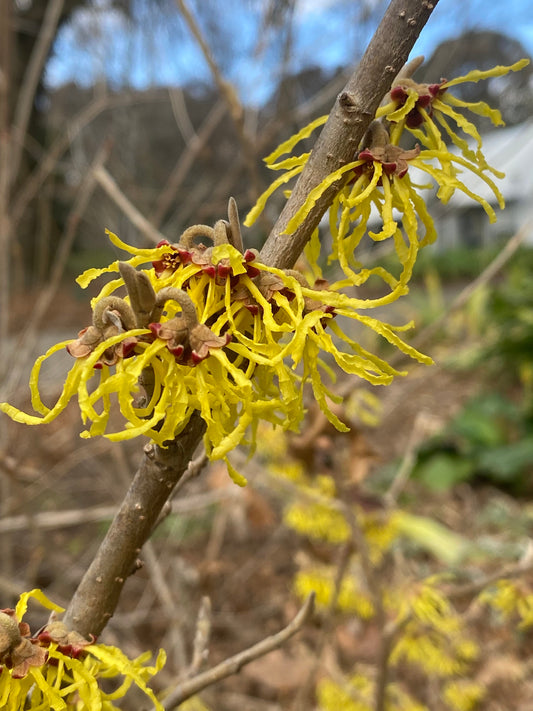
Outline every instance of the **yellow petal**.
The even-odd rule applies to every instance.
[[[513,64],[506,66],[500,65],[488,70],[472,70],[465,75],[446,82],[442,88],[448,88],[455,85],[467,82],[477,82],[484,79],[495,77],[502,76],[512,71],[513,72],[519,71],[529,64],[529,59],[522,59]]]
[[[303,169],[303,164],[278,177],[263,193],[257,200],[255,205],[249,212],[244,221],[243,224],[248,227],[252,225],[263,210],[269,197],[279,187],[301,172]]]
[[[316,119],[304,127],[297,133],[284,142],[264,159],[265,163],[270,164],[274,162],[278,157],[292,150],[298,142],[308,137],[317,128],[326,123],[328,116],[326,115]]]

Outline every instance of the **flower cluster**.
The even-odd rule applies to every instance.
[[[42,711],[67,711],[81,708],[94,710],[119,708],[112,702],[123,697],[132,684],[138,687],[151,701],[156,711],[163,711],[162,706],[146,683],[165,665],[165,654],[161,649],[154,666],[146,666],[151,654],[147,653],[131,661],[117,648],[88,641],[75,632],[68,631],[61,622],[52,622],[33,637],[30,633],[30,628],[22,619],[26,612],[29,598],[33,598],[48,609],[60,612],[64,610],[53,603],[38,589],[22,594],[15,609],[0,610],[0,707],[6,711],[19,711],[23,709],[38,709]],[[99,679],[114,679],[124,677],[113,691],[104,691],[99,685]]]
[[[152,249],[136,249],[125,244],[114,234],[108,233],[113,244],[129,253],[130,258],[101,269],[89,269],[77,279],[83,288],[102,274],[116,274],[93,301],[92,324],[82,330],[76,339],[55,345],[35,363],[30,381],[33,407],[40,415],[29,415],[4,402],[0,408],[17,421],[32,424],[49,422],[60,414],[72,397],[77,397],[83,421],[90,424],[83,437],[102,435],[116,441],[146,435],[162,446],[183,430],[194,411],[199,411],[206,425],[205,446],[210,459],[224,459],[237,444],[255,441],[255,431],[260,420],[296,430],[303,416],[303,385],[310,381],[315,398],[338,429],[347,429],[330,410],[327,399],[336,400],[324,384],[325,377],[334,378],[333,362],[347,373],[357,375],[374,384],[387,384],[399,372],[366,350],[342,331],[339,321],[345,316],[371,329],[412,357],[426,363],[431,360],[405,344],[398,334],[399,329],[365,315],[366,302],[331,289],[322,279],[311,286],[300,272],[273,268],[261,263],[255,250],[244,250],[235,205],[230,200],[229,221],[221,220],[213,228],[199,224],[186,230],[176,245],[165,242]],[[65,347],[75,359],[56,404],[49,409],[39,395],[39,374],[43,361]],[[115,401],[126,423],[113,432],[111,415]],[[239,484],[245,482],[227,463],[231,474]],[[200,239],[211,240],[208,247]]]
[[[322,247],[316,230],[306,249],[314,284],[294,269],[282,270],[261,263],[256,250],[244,249],[235,201],[230,200],[227,220],[219,220],[213,228],[201,224],[188,228],[174,245],[165,240],[153,249],[135,249],[108,232],[111,242],[129,254],[129,259],[83,273],[78,281],[83,288],[102,274],[116,274],[93,301],[92,323],[80,332],[77,339],[55,345],[35,362],[30,381],[33,408],[40,414],[31,416],[4,402],[0,409],[19,422],[34,424],[52,421],[76,396],[83,422],[89,424],[82,436],[104,435],[115,441],[146,435],[162,447],[182,432],[194,412],[200,412],[206,426],[205,445],[210,459],[224,459],[235,482],[245,483],[226,459],[229,452],[239,444],[255,445],[257,425],[262,419],[286,429],[297,429],[304,415],[303,388],[308,382],[321,409],[340,432],[347,429],[328,405],[339,400],[325,385],[327,378],[334,382],[336,368],[374,384],[387,384],[400,373],[349,335],[351,321],[370,329],[406,354],[426,364],[432,361],[404,343],[399,333],[411,325],[392,327],[365,312],[389,303],[405,293],[419,249],[435,239],[434,225],[419,192],[422,186],[413,183],[409,172],[413,166],[437,182],[439,199],[446,201],[458,189],[482,205],[491,220],[495,219],[494,209],[485,199],[473,193],[460,178],[461,169],[475,172],[491,189],[502,208],[504,201],[489,173],[499,174],[485,162],[477,129],[458,109],[468,108],[501,124],[501,117],[484,104],[469,104],[453,97],[448,90],[457,84],[516,71],[525,66],[525,60],[508,67],[501,67],[433,85],[419,85],[406,78],[392,87],[390,102],[381,106],[353,161],[328,176],[309,196],[287,226],[288,235],[304,220],[322,192],[340,180],[345,182],[329,209],[332,249],[327,259],[337,261],[346,277],[330,285],[323,278],[319,263]],[[285,171],[257,202],[244,224],[251,224],[262,210],[269,195],[303,169],[309,154],[277,160],[326,120],[321,117],[284,143],[265,160],[272,169]],[[50,408],[41,401],[38,384],[42,362],[65,347],[75,359],[56,404]],[[402,273],[396,277],[382,266],[366,268],[356,259],[357,248],[367,233],[374,242],[392,238]],[[377,298],[355,298],[342,290],[363,284],[373,275],[382,279],[388,289]],[[400,138],[407,130],[420,142],[409,151],[400,147]],[[372,213],[381,216],[381,230],[372,233],[368,228]],[[474,150],[450,125],[451,120],[478,145]],[[125,422],[116,427],[111,416],[115,403]],[[461,152],[450,153],[442,138],[443,131]]]
[[[433,222],[419,191],[437,186],[437,199],[446,204],[457,189],[482,206],[491,221],[496,219],[494,208],[487,200],[473,192],[461,178],[462,171],[471,171],[488,185],[500,207],[504,206],[503,198],[491,176],[502,177],[501,173],[488,165],[481,149],[481,138],[475,126],[462,111],[466,109],[489,118],[494,125],[503,125],[501,114],[482,102],[470,103],[458,99],[448,90],[459,84],[499,76],[522,69],[529,61],[524,59],[510,66],[500,66],[488,71],[473,71],[462,77],[436,84],[418,84],[408,78],[399,79],[393,86],[388,101],[380,108],[353,160],[331,174],[310,192],[305,202],[287,225],[286,232],[289,236],[305,218],[321,195],[333,184],[344,181],[344,185],[337,194],[329,211],[329,224],[333,242],[332,252],[327,255],[328,262],[338,262],[346,278],[332,287],[363,284],[373,275],[381,278],[388,288],[388,294],[373,300],[374,307],[389,303],[405,293],[419,249],[435,240],[436,236]],[[262,211],[269,196],[278,188],[303,170],[310,153],[278,160],[327,120],[321,116],[283,144],[264,160],[270,169],[284,171],[262,196],[244,221],[250,226]],[[397,277],[382,267],[365,268],[356,258],[357,250],[367,234],[374,243],[392,239],[402,273]],[[307,247],[306,253],[319,275],[318,261],[322,251],[317,232]],[[406,150],[399,145],[406,132],[418,142],[413,149]],[[430,184],[422,185],[413,182],[411,168],[417,169],[417,174],[430,178]],[[381,230],[368,230],[374,219],[381,221]],[[450,140],[458,151],[450,151],[444,139]],[[453,128],[452,121],[463,133],[465,138]],[[468,139],[475,141],[475,148],[471,147]]]
[[[372,711],[375,707],[375,699],[376,693],[374,681],[360,673],[352,676],[342,685],[327,677],[320,680],[317,685],[318,711],[330,711],[338,709],[345,711]],[[428,711],[427,707],[418,702],[397,683],[392,683],[387,686],[386,703],[386,708],[396,711]]]

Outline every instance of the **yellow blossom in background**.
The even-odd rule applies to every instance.
[[[354,675],[346,684],[344,688],[329,678],[323,678],[318,682],[316,690],[319,707],[320,711],[333,711],[339,709],[343,709],[343,711],[372,711],[374,707],[373,700],[373,681],[362,675]]]
[[[335,592],[335,569],[326,566],[307,568],[297,573],[293,583],[297,596],[304,600],[313,590],[315,593],[317,606],[328,609],[332,603]],[[360,576],[351,575],[343,577],[337,598],[337,606],[341,611],[354,613],[362,619],[368,619],[374,616],[374,608],[368,592],[359,584]]]
[[[68,631],[60,622],[52,622],[33,638],[30,633],[29,627],[23,620],[29,599],[33,598],[46,608],[60,613],[64,610],[53,603],[38,589],[21,594],[16,610],[4,610],[0,612],[0,708],[6,711],[20,711],[24,709],[39,711],[108,711],[121,708],[113,702],[123,698],[132,685],[137,686],[149,699],[156,711],[164,711],[162,706],[146,683],[164,666],[166,655],[161,649],[153,667],[147,664],[151,656],[150,652],[141,655],[136,659],[130,661],[118,648],[87,641],[77,633]],[[114,691],[106,692],[99,685],[99,679],[115,679],[124,678]]]
[[[494,610],[506,621],[514,617],[520,620],[518,628],[523,629],[533,626],[533,592],[525,585],[524,581],[515,581],[507,579],[500,579],[481,593],[478,598],[479,602]]]
[[[450,681],[444,686],[443,693],[443,699],[451,710],[456,711],[475,711],[479,706],[479,702],[483,700],[486,694],[486,690],[481,684],[465,679]]]
[[[356,674],[349,678],[342,685],[328,678],[319,679],[316,692],[320,711],[373,711],[375,707],[375,685],[373,680],[361,674]],[[389,711],[430,711],[427,707],[421,704],[405,691],[396,683],[390,683],[387,688],[385,708]]]

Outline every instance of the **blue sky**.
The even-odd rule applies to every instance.
[[[47,68],[46,81],[52,87],[73,80],[87,87],[104,76],[114,87],[129,84],[139,89],[151,85],[178,85],[209,81],[209,71],[201,54],[178,15],[162,16],[148,0],[135,0],[139,27],[133,30],[119,13],[108,8],[108,0],[94,0],[94,9],[78,12],[70,26],[64,27],[57,40]],[[294,20],[294,48],[290,69],[297,71],[309,65],[319,65],[326,69],[353,65],[366,45],[380,16],[366,23],[356,22],[353,0],[298,0]],[[220,30],[232,52],[227,53],[223,68],[225,75],[237,85],[244,104],[261,103],[269,95],[278,68],[268,44],[275,38],[272,33],[257,34],[266,0],[226,0]],[[533,56],[533,14],[530,9],[530,0],[441,0],[412,52],[429,56],[439,43],[474,27],[499,31],[521,41],[528,52]],[[257,36],[264,40],[263,52],[257,52]],[[374,4],[380,5],[380,0],[371,0]]]

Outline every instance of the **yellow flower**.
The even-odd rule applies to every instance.
[[[0,613],[18,623],[18,634],[14,627],[10,625],[8,640],[1,632],[6,630],[5,620],[0,619],[0,707],[6,711],[19,711],[23,709],[66,711],[84,708],[93,711],[119,708],[112,702],[123,697],[132,684],[138,687],[150,700],[157,711],[164,710],[147,683],[165,664],[165,653],[160,651],[154,666],[145,665],[152,655],[148,652],[133,660],[128,659],[118,648],[87,641],[75,632],[70,632],[59,622],[52,623],[34,638],[30,636],[29,627],[22,620],[27,608],[28,600],[33,597],[46,608],[60,612],[64,610],[53,603],[38,589],[21,594],[16,610]],[[98,680],[120,677],[125,678],[115,691],[109,693],[100,688]]]
[[[373,680],[361,674],[355,674],[344,682],[339,683],[328,678],[321,679],[317,685],[317,697],[320,711],[370,711],[375,708],[375,684]],[[386,697],[386,708],[390,711],[429,711],[426,707],[417,702],[396,683],[388,683]]]
[[[304,203],[287,225],[286,232],[289,236],[306,217],[324,191],[338,181],[345,181],[329,210],[330,231],[333,241],[333,249],[327,260],[338,261],[346,277],[345,281],[333,286],[362,285],[372,276],[380,277],[391,291],[383,297],[368,301],[366,309],[389,303],[405,293],[419,249],[433,241],[436,236],[433,223],[419,191],[433,185],[414,185],[409,174],[411,165],[426,174],[438,185],[437,198],[446,203],[457,189],[483,207],[492,222],[496,219],[494,209],[485,199],[471,191],[460,178],[461,171],[468,170],[480,177],[492,190],[500,207],[504,206],[503,197],[488,172],[499,178],[501,173],[487,164],[481,149],[481,138],[475,126],[462,113],[463,108],[488,117],[496,126],[503,123],[500,114],[482,102],[470,103],[458,99],[448,90],[459,84],[503,75],[523,68],[529,60],[522,60],[509,67],[497,67],[486,72],[474,71],[465,76],[437,84],[419,85],[409,79],[402,79],[390,90],[391,101],[377,110],[376,117],[352,160],[331,174],[311,191]],[[252,225],[264,207],[267,199],[275,190],[301,172],[309,157],[307,153],[279,160],[280,156],[292,150],[300,141],[325,122],[326,117],[320,117],[282,145],[265,160],[270,169],[284,171],[260,198],[245,220],[245,224]],[[381,267],[366,268],[356,257],[357,248],[369,237],[373,241],[392,239],[401,269],[399,277]],[[321,274],[319,263],[321,248],[317,230],[305,249],[311,270],[317,277]],[[399,147],[400,139],[407,130],[422,144],[409,151]],[[382,227],[379,231],[369,231],[368,226],[374,215],[380,215]],[[461,155],[450,152],[443,139],[442,132],[460,151]],[[460,135],[449,125],[451,119],[467,138]],[[476,149],[470,148],[468,138],[476,141]]]
[[[473,711],[477,708],[480,701],[485,697],[486,689],[478,683],[464,679],[447,683],[443,691],[443,698],[449,707],[455,711]]]
[[[293,582],[296,594],[303,599],[311,592],[315,592],[317,606],[328,609],[331,604],[335,590],[335,569],[325,566],[298,571]],[[373,617],[375,611],[369,594],[358,582],[362,577],[359,570],[358,575],[354,574],[345,576],[342,581],[338,595],[337,606],[342,611],[355,614],[362,619],[369,619]]]
[[[261,420],[295,430],[303,417],[303,386],[308,381],[320,406],[338,429],[347,429],[328,408],[328,400],[339,401],[324,384],[324,379],[336,377],[324,356],[332,360],[343,370],[377,384],[386,384],[399,372],[344,334],[336,320],[347,317],[367,326],[411,356],[426,362],[430,361],[402,341],[395,328],[360,313],[366,302],[329,289],[322,281],[313,289],[301,274],[260,265],[253,251],[242,252],[220,235],[221,227],[216,227],[196,226],[186,231],[177,245],[162,244],[154,249],[133,249],[109,232],[112,243],[130,253],[130,260],[85,272],[77,281],[84,287],[103,274],[117,273],[117,278],[106,284],[94,301],[92,322],[76,339],[57,344],[35,362],[30,379],[33,406],[39,415],[29,415],[4,402],[0,409],[15,420],[29,424],[48,423],[60,414],[73,396],[77,398],[83,422],[88,425],[81,437],[103,435],[115,441],[146,435],[162,446],[181,432],[195,411],[199,411],[206,424],[205,445],[210,459],[226,459],[230,451],[242,442],[254,446],[257,427]],[[49,409],[39,395],[39,372],[44,361],[65,347],[75,359],[56,404]],[[191,231],[216,237],[214,247],[191,244]],[[115,405],[124,418],[123,427],[110,432],[110,416]],[[246,483],[226,462],[231,475],[238,484]],[[127,297],[117,297],[117,290],[126,286]]]
[[[374,683],[369,679],[361,675],[356,675],[348,681],[344,687],[328,678],[323,678],[318,682],[316,691],[318,703],[320,711],[336,711],[341,709],[344,711],[371,711],[374,707]]]
[[[533,626],[533,595],[522,581],[514,581],[507,579],[500,579],[481,593],[478,598],[481,603],[491,607],[499,613],[503,619],[507,620],[514,616],[520,619],[519,630]]]

